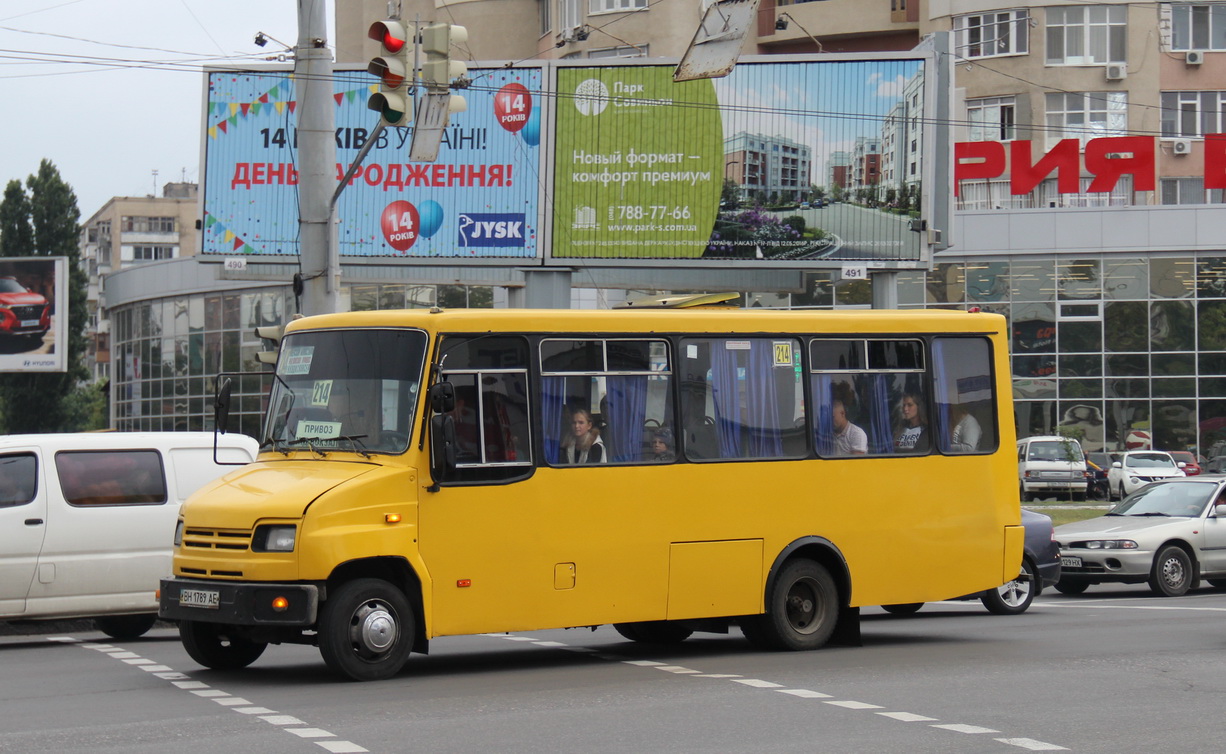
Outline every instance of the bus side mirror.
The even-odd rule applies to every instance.
[[[449,414],[436,414],[430,418],[431,474],[436,486],[440,482],[448,481],[453,478],[457,465],[456,434],[454,417]]]
[[[432,412],[436,414],[443,414],[452,412],[455,408],[455,395],[454,386],[449,382],[444,381],[433,384],[429,391],[429,401]]]
[[[231,401],[232,382],[229,377],[220,377],[217,383],[217,388],[213,405],[215,430],[220,434],[226,434],[228,427],[228,419]]]

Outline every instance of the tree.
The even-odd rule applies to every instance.
[[[56,345],[64,349],[66,371],[62,373],[0,373],[0,402],[5,430],[10,433],[55,432],[82,429],[88,413],[75,408],[84,402],[71,397],[88,375],[83,359],[86,349],[85,327],[88,315],[87,294],[88,280],[79,263],[79,213],[75,194],[50,161],[43,159],[37,173],[26,179],[27,194],[15,179],[7,184],[0,206],[0,257],[63,256],[68,260],[68,280],[58,282],[67,285],[68,312],[56,312],[57,317],[68,316],[67,343]]]

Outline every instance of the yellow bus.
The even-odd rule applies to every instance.
[[[418,310],[332,314],[300,319],[284,328],[258,460],[198,492],[183,508],[175,535],[173,576],[160,584],[160,615],[178,622],[183,645],[194,660],[213,669],[245,668],[272,643],[316,644],[329,668],[353,680],[392,677],[434,637],[612,624],[628,640],[671,644],[697,631],[740,629],[755,647],[807,651],[833,640],[859,641],[859,606],[937,601],[995,587],[1019,576],[1023,539],[1017,491],[1006,324],[999,315],[948,311],[756,311],[725,307],[666,307],[616,311]],[[226,380],[219,380],[218,424],[224,431],[229,401]]]

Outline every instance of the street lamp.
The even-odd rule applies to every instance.
[[[789,21],[796,24],[800,30],[806,34],[814,43],[817,47],[819,53],[824,53],[824,48],[820,41],[815,37],[798,21],[787,12],[783,12],[777,16],[774,29],[782,31],[787,29],[789,25]]]

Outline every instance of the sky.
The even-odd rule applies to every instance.
[[[200,182],[202,128],[205,66],[259,62],[297,43],[297,2],[291,0],[8,0],[0,3],[0,97],[6,114],[0,121],[0,181],[25,180],[44,158],[52,161],[76,193],[83,222],[114,196],[160,195],[165,182]],[[332,0],[325,3],[329,42],[334,44]],[[253,42],[258,31],[270,38],[262,49]]]

